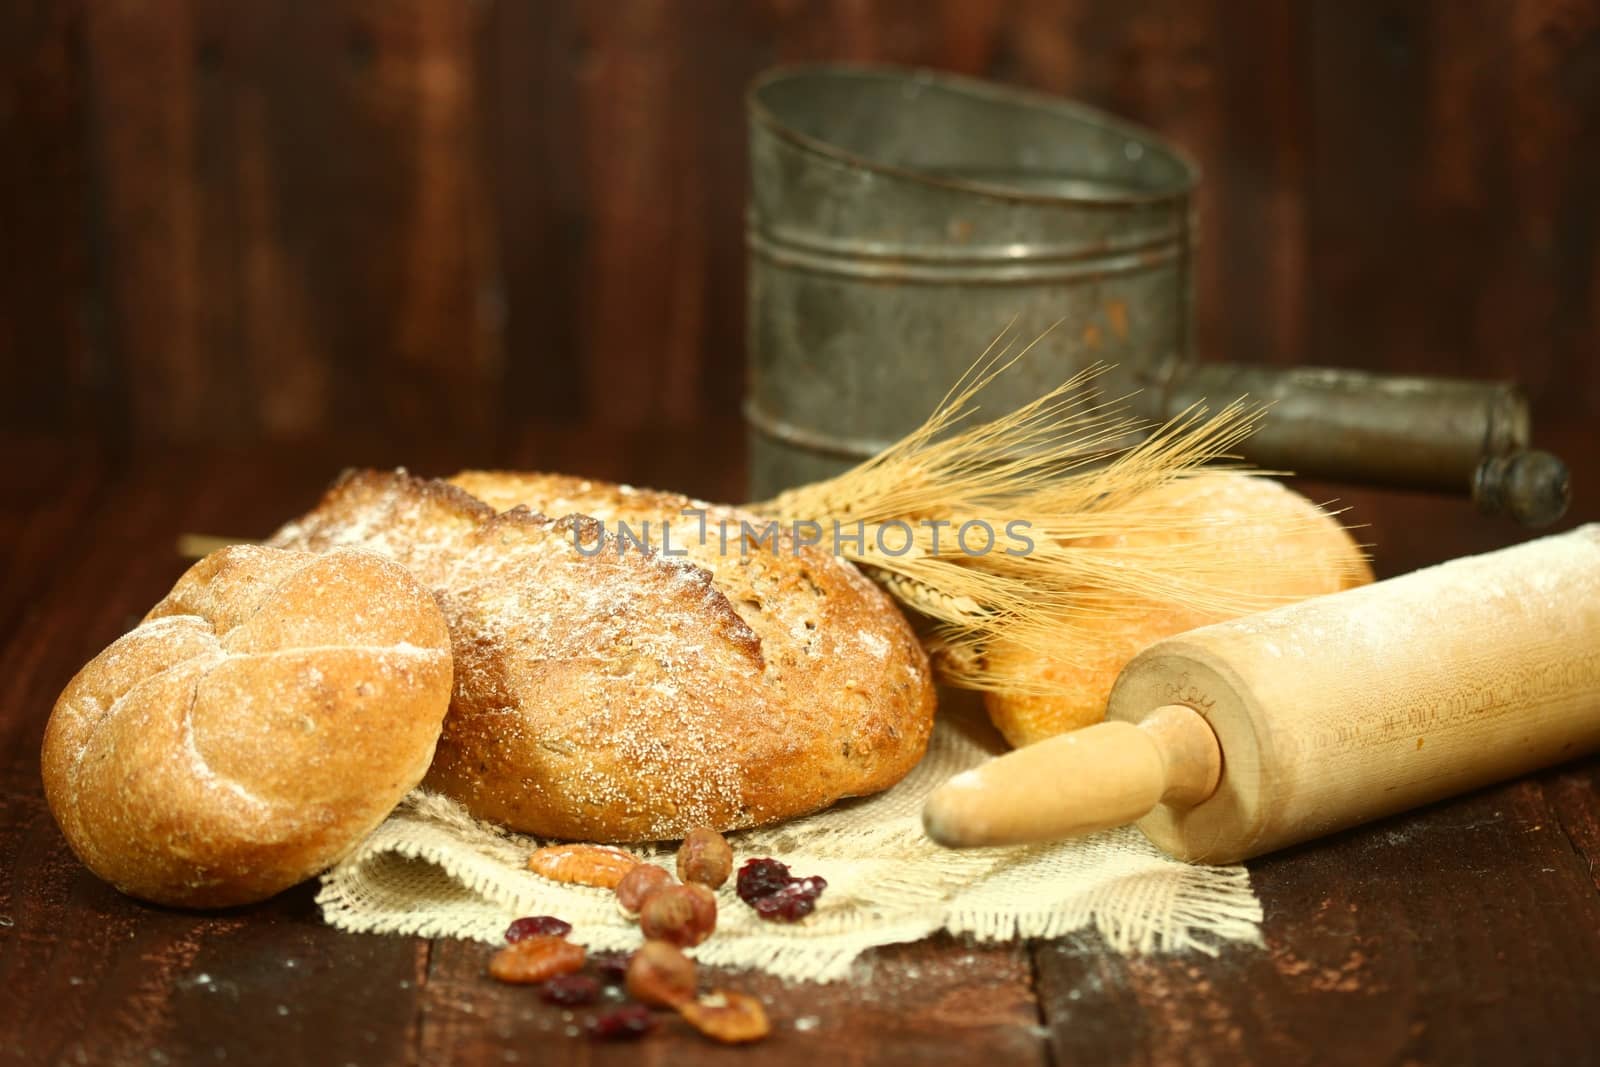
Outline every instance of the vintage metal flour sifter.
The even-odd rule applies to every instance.
[[[1565,466],[1547,453],[1529,451],[1528,403],[1515,385],[1310,368],[1281,368],[1196,362],[1191,349],[1192,193],[1199,175],[1193,164],[1155,135],[1080,104],[945,74],[900,69],[820,66],[777,70],[757,80],[749,91],[750,161],[747,421],[750,429],[752,499],[841,472],[913,429],[1008,322],[1027,339],[1062,321],[1042,349],[991,386],[988,411],[1019,406],[1091,363],[1116,363],[1107,394],[1141,390],[1135,404],[1144,416],[1164,420],[1196,400],[1227,401],[1243,394],[1274,403],[1273,415],[1246,444],[1247,459],[1328,480],[1470,493],[1480,507],[1535,526],[1559,518],[1569,497]]]

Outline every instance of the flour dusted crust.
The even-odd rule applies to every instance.
[[[47,801],[73,850],[92,871],[131,896],[169,905],[216,908],[264,899],[328,867],[373,830],[427,770],[449,701],[452,669],[446,624],[431,595],[394,561],[348,549],[324,555],[236,545],[198,561],[136,628],[112,644],[73,677],[53,709],[43,745],[42,768]]]
[[[676,838],[699,824],[727,830],[771,823],[893,785],[922,757],[931,727],[934,697],[926,658],[906,622],[885,595],[845,562],[781,536],[775,554],[764,546],[723,556],[714,540],[718,520],[760,522],[733,509],[701,505],[680,496],[555,476],[467,472],[452,484],[395,473],[354,472],[339,480],[316,509],[277,533],[273,544],[318,551],[352,544],[391,555],[434,590],[450,623],[457,666],[454,700],[426,786],[460,799],[474,814],[523,831],[556,838],[622,842]],[[622,520],[673,520],[673,555],[635,547],[588,552]],[[691,543],[697,522],[679,513],[705,506],[713,538],[709,548]]]
[[[1143,502],[1186,515],[1190,521],[1183,530],[1136,530],[1117,535],[1081,539],[1084,548],[1157,548],[1199,538],[1219,539],[1228,546],[1235,594],[1275,598],[1280,604],[1372,582],[1373,575],[1358,546],[1336,518],[1321,511],[1311,501],[1272,479],[1220,472],[1179,479],[1150,491]],[[1161,639],[1236,615],[1129,597],[1101,622],[1095,652],[1047,659],[1030,650],[1004,645],[989,650],[984,659],[992,666],[1016,667],[1069,689],[1069,694],[1048,696],[986,693],[984,700],[992,721],[1012,745],[1020,747],[1103,720],[1112,687],[1123,668],[1141,649]]]

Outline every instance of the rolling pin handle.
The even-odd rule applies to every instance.
[[[1553,524],[1565,514],[1571,498],[1570,477],[1566,466],[1557,456],[1538,450],[1519,450],[1483,460],[1473,473],[1472,496],[1479,509],[1489,514],[1506,514],[1525,526],[1535,528]]]
[[[1149,714],[1139,722],[1139,728],[1153,735],[1163,758],[1166,774],[1166,786],[1161,802],[1183,807],[1193,806],[1205,800],[1215,791],[1221,777],[1222,761],[1220,744],[1210,726],[1200,714],[1186,705],[1166,705]]]
[[[1163,802],[1190,806],[1210,795],[1220,779],[1221,755],[1216,737],[1201,715],[1184,705],[1171,705],[1158,708],[1138,724],[1118,721],[1105,722],[1013,751],[954,777],[928,797],[923,810],[924,829],[932,840],[948,847],[975,847],[1032,843],[1085,834],[1134,822]]]

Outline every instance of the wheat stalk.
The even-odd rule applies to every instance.
[[[1129,603],[1151,601],[1218,613],[1243,613],[1273,606],[1278,598],[1246,593],[1239,582],[1239,537],[1288,538],[1316,518],[1252,524],[1249,532],[1193,530],[1191,518],[1147,502],[1148,491],[1224,461],[1239,470],[1234,451],[1263,418],[1265,408],[1238,400],[1211,414],[1199,405],[1158,426],[1129,415],[1125,397],[1104,401],[1093,386],[1106,367],[1091,367],[1025,406],[988,422],[975,422],[981,392],[1028,351],[1015,351],[1008,330],[960,380],[924,424],[887,449],[840,476],[785,492],[751,509],[788,522],[812,520],[823,525],[825,545],[857,564],[907,607],[930,621],[924,638],[945,683],[967,688],[1047,695],[1058,688],[1024,671],[985,663],[984,650],[1003,640],[1062,662],[1093,659],[1107,620],[1126,613]],[[994,530],[1022,521],[1035,544],[1027,555],[967,554],[951,543],[950,530],[970,522],[987,523]],[[1105,546],[1097,540],[1122,532],[1182,530],[1185,536],[1160,549]],[[875,535],[893,524],[905,552],[883,552]],[[1295,560],[1255,564],[1256,578],[1264,567],[1296,568]],[[865,536],[833,537],[837,524]],[[927,524],[944,523],[942,543]]]

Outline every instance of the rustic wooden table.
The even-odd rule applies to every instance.
[[[72,441],[0,439],[0,811],[0,1062],[24,1064],[327,1064],[777,1061],[801,1064],[914,1063],[1583,1063],[1600,1059],[1600,760],[1586,760],[1252,863],[1265,911],[1264,944],[1202,955],[1115,958],[1090,935],[1028,944],[976,945],[943,938],[873,952],[850,984],[789,986],[752,974],[733,981],[767,999],[778,1029],[761,1051],[714,1048],[676,1024],[639,1046],[598,1046],[566,1033],[571,1021],[528,991],[484,979],[484,946],[341,933],[322,925],[307,886],[262,905],[218,914],[190,914],[139,905],[98,882],[69,853],[41,798],[37,751],[50,704],[74,670],[134,622],[183,569],[172,548],[182,530],[258,536],[309,504],[342,463],[410,463],[424,473],[444,473],[460,458],[358,442],[228,453],[168,452],[116,458]],[[732,499],[740,492],[733,427],[692,435],[597,438],[550,431],[502,445],[501,462],[580,471]],[[1510,541],[1519,531],[1471,516],[1462,503],[1349,493],[1372,528],[1383,573]]]

